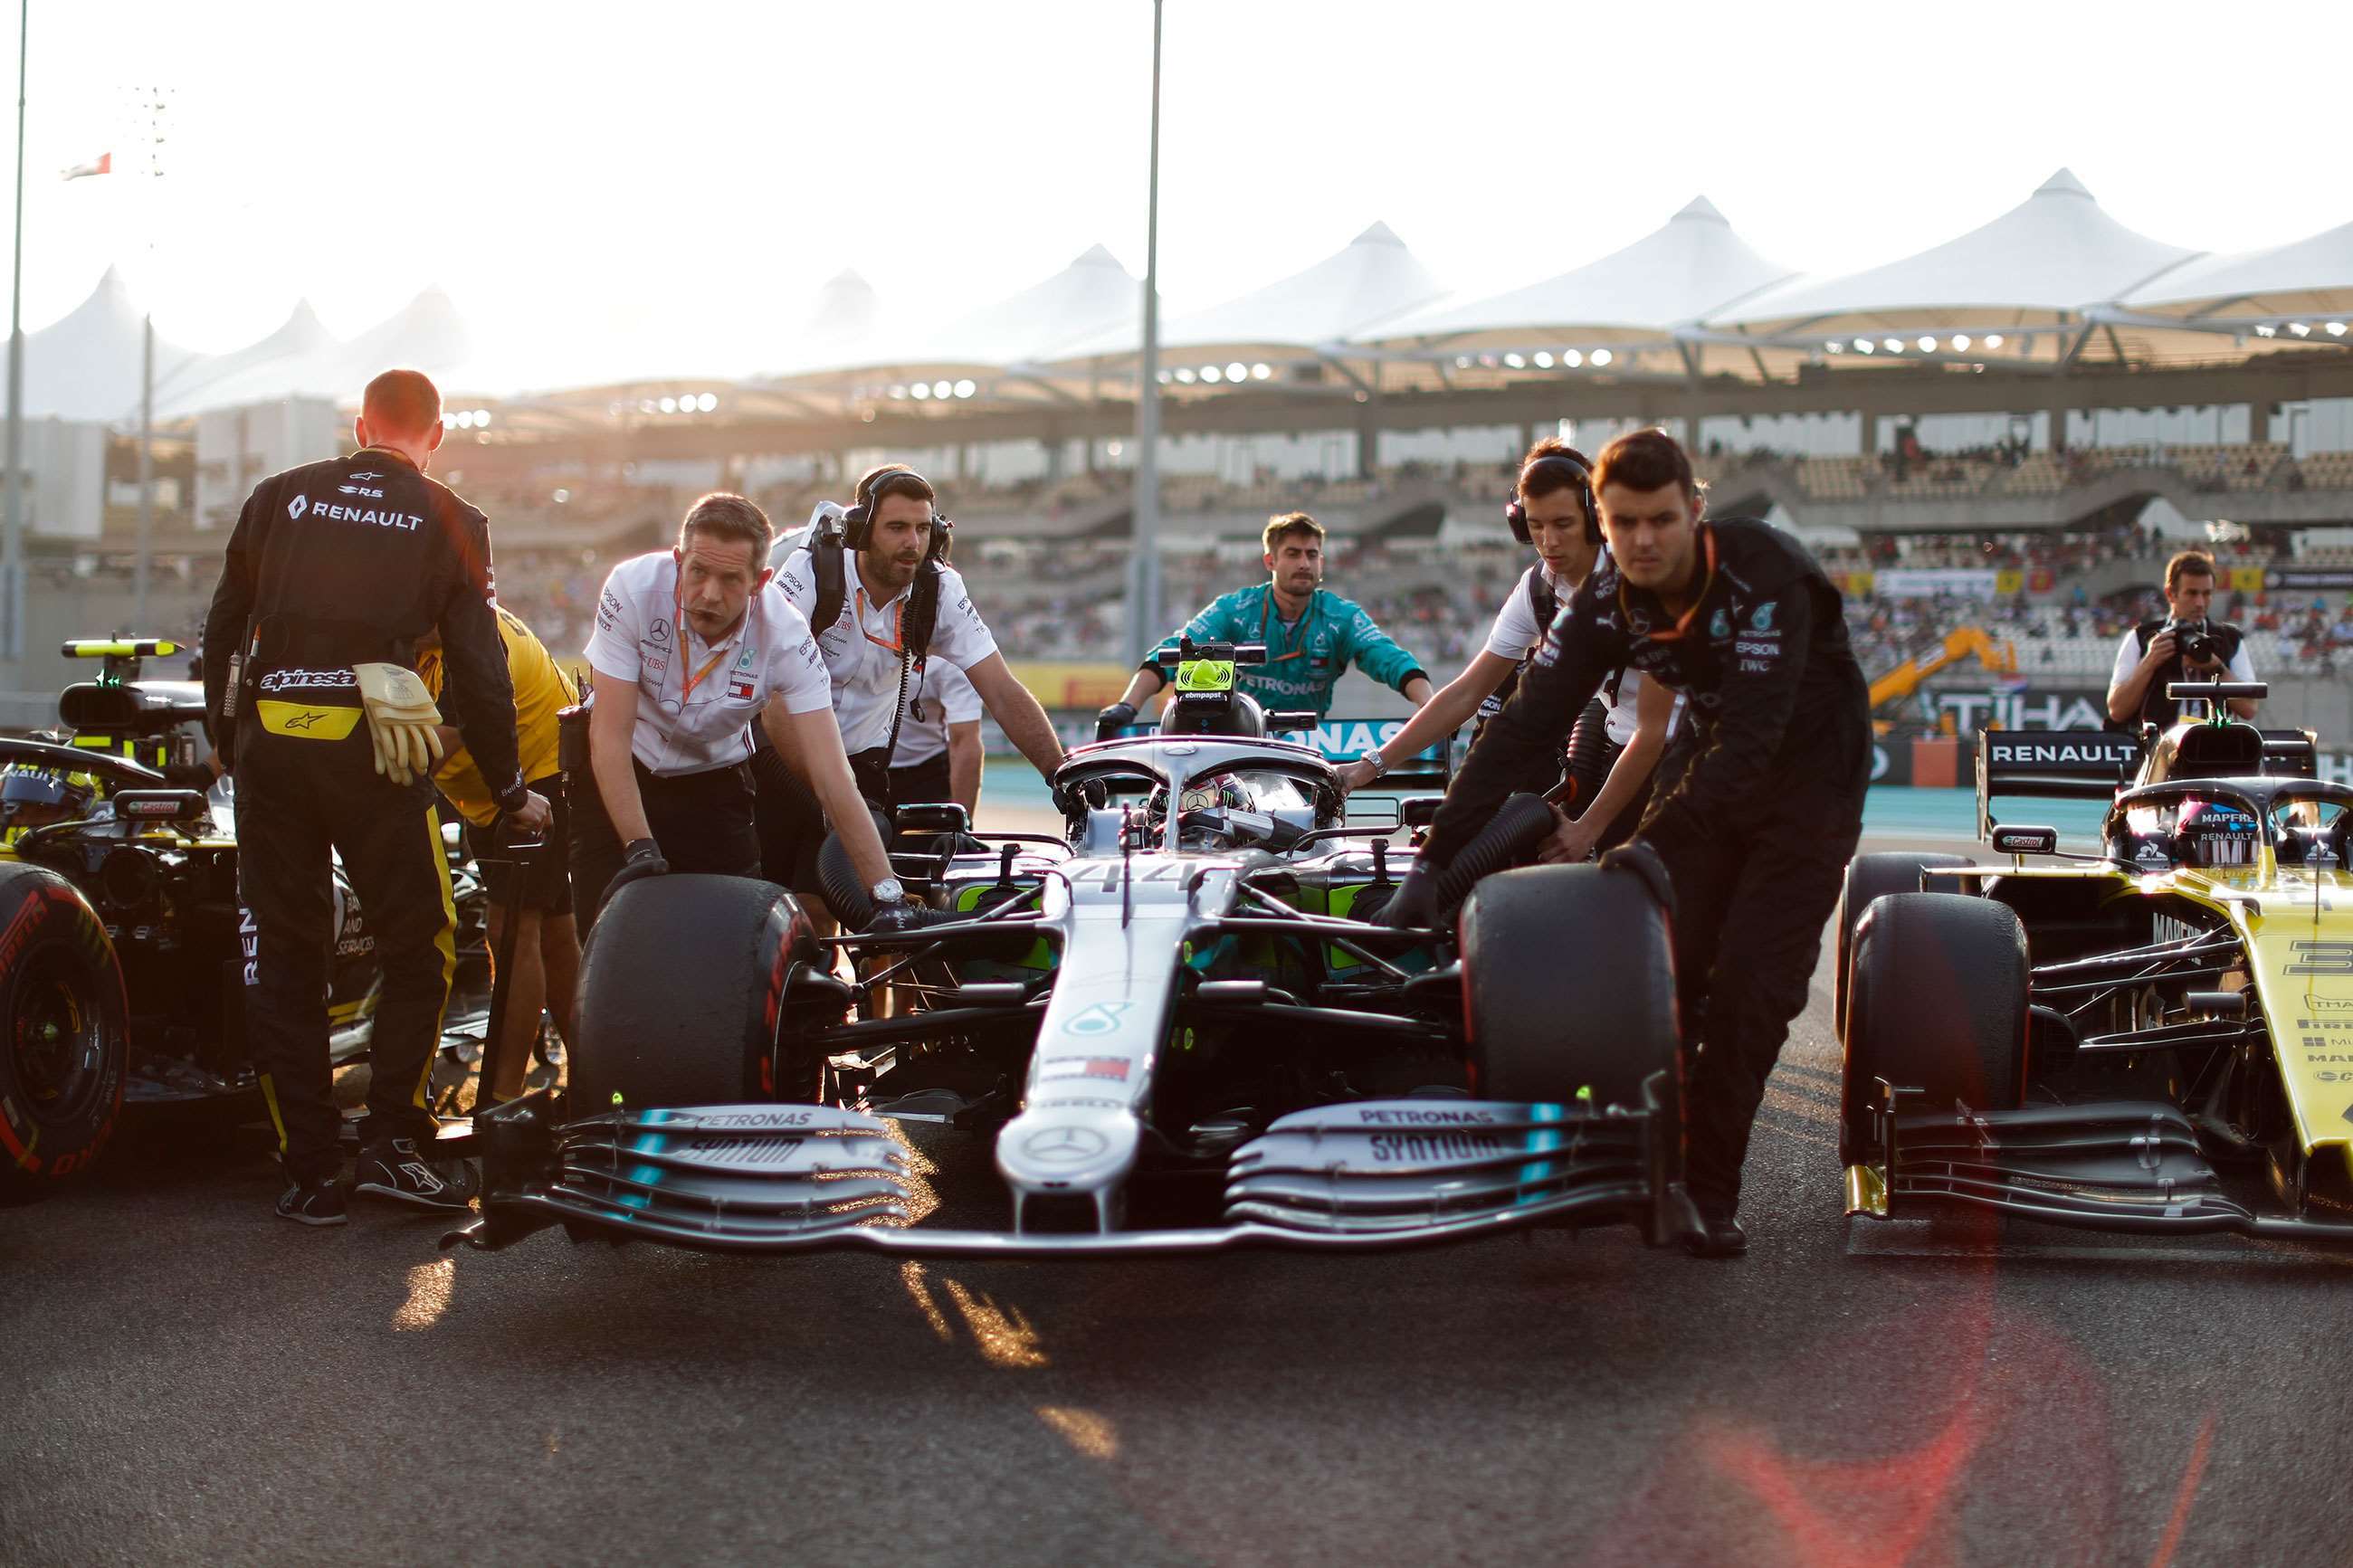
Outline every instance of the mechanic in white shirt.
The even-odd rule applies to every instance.
[[[935,662],[961,669],[1009,742],[1050,782],[1064,752],[1042,706],[1014,678],[956,571],[946,563],[948,523],[935,515],[936,493],[929,482],[904,464],[875,468],[860,479],[845,521],[840,608],[828,626],[817,628],[817,648],[830,675],[836,716],[860,790],[871,803],[888,804],[895,746],[904,739],[908,705]],[[806,616],[818,612],[821,581],[811,539],[787,556],[777,574],[777,583],[797,610]]]
[[[881,909],[903,899],[871,817],[862,810],[831,710],[831,686],[806,620],[774,583],[764,563],[774,531],[759,507],[739,496],[712,493],[696,501],[682,520],[677,548],[622,561],[607,576],[586,652],[594,678],[587,744],[596,789],[581,791],[571,818],[576,919],[584,933],[605,900],[628,881],[670,870],[754,877],[762,863],[749,767],[754,721],[839,826],[854,867]]]
[[[1490,717],[1510,697],[1525,659],[1535,651],[1559,601],[1584,581],[1601,553],[1601,540],[1589,488],[1589,466],[1579,453],[1554,437],[1535,443],[1525,458],[1506,517],[1516,538],[1535,547],[1539,559],[1517,582],[1497,616],[1485,647],[1394,736],[1367,756],[1340,768],[1343,787],[1360,790],[1410,757],[1448,737],[1474,713]],[[1556,806],[1556,832],[1541,851],[1545,861],[1577,860],[1630,835],[1679,708],[1675,693],[1648,685],[1630,669],[1604,689],[1606,737],[1588,733],[1581,719],[1576,742],[1564,736],[1565,762],[1581,784],[1574,819]],[[1531,789],[1547,789],[1553,781],[1530,779]]]
[[[954,801],[976,817],[983,763],[980,720],[985,710],[977,692],[965,675],[945,659],[931,659],[912,684],[907,710],[888,777],[889,805]]]

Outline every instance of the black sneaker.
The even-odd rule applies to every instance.
[[[331,1176],[293,1183],[276,1203],[275,1212],[279,1217],[314,1226],[342,1226],[347,1223],[347,1202],[344,1185],[339,1177]]]
[[[1703,1194],[1694,1201],[1702,1225],[1701,1232],[1686,1238],[1687,1248],[1694,1257],[1707,1258],[1725,1258],[1744,1256],[1747,1249],[1747,1237],[1736,1216],[1737,1200],[1724,1200]]]
[[[466,1210],[477,1194],[479,1184],[471,1168],[464,1161],[435,1162],[419,1153],[416,1140],[401,1138],[371,1144],[360,1155],[355,1173],[355,1190],[436,1210]]]

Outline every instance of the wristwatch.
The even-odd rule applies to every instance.
[[[1381,751],[1377,748],[1361,759],[1370,764],[1373,769],[1373,776],[1376,780],[1384,775],[1388,770],[1388,766]]]
[[[904,890],[898,879],[892,877],[884,879],[873,885],[870,890],[870,896],[878,908],[892,906],[903,901]]]

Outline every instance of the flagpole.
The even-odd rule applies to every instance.
[[[5,444],[6,472],[0,487],[5,500],[0,504],[0,594],[5,594],[5,636],[0,636],[0,658],[19,671],[24,656],[23,616],[23,521],[21,507],[21,457],[24,342],[21,321],[26,60],[29,0],[20,0],[20,32],[14,245]]]
[[[1143,302],[1143,334],[1138,381],[1135,434],[1137,449],[1132,510],[1131,557],[1127,585],[1127,650],[1131,666],[1137,664],[1157,646],[1160,634],[1160,576],[1157,546],[1158,521],[1157,447],[1159,426],[1157,286],[1157,203],[1160,105],[1162,0],[1153,0],[1153,67],[1148,190],[1146,268]]]

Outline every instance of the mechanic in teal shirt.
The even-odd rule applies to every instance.
[[[1237,686],[1269,710],[1313,710],[1319,719],[1329,715],[1334,687],[1352,662],[1367,675],[1400,692],[1418,708],[1430,700],[1433,687],[1422,667],[1354,603],[1321,588],[1325,530],[1303,511],[1272,517],[1264,530],[1264,560],[1270,582],[1221,595],[1194,616],[1177,634],[1198,642],[1264,643],[1267,663],[1237,669]],[[1166,677],[1149,663],[1138,669],[1120,700],[1100,711],[1097,734],[1106,737],[1135,721],[1139,706],[1165,687]]]

